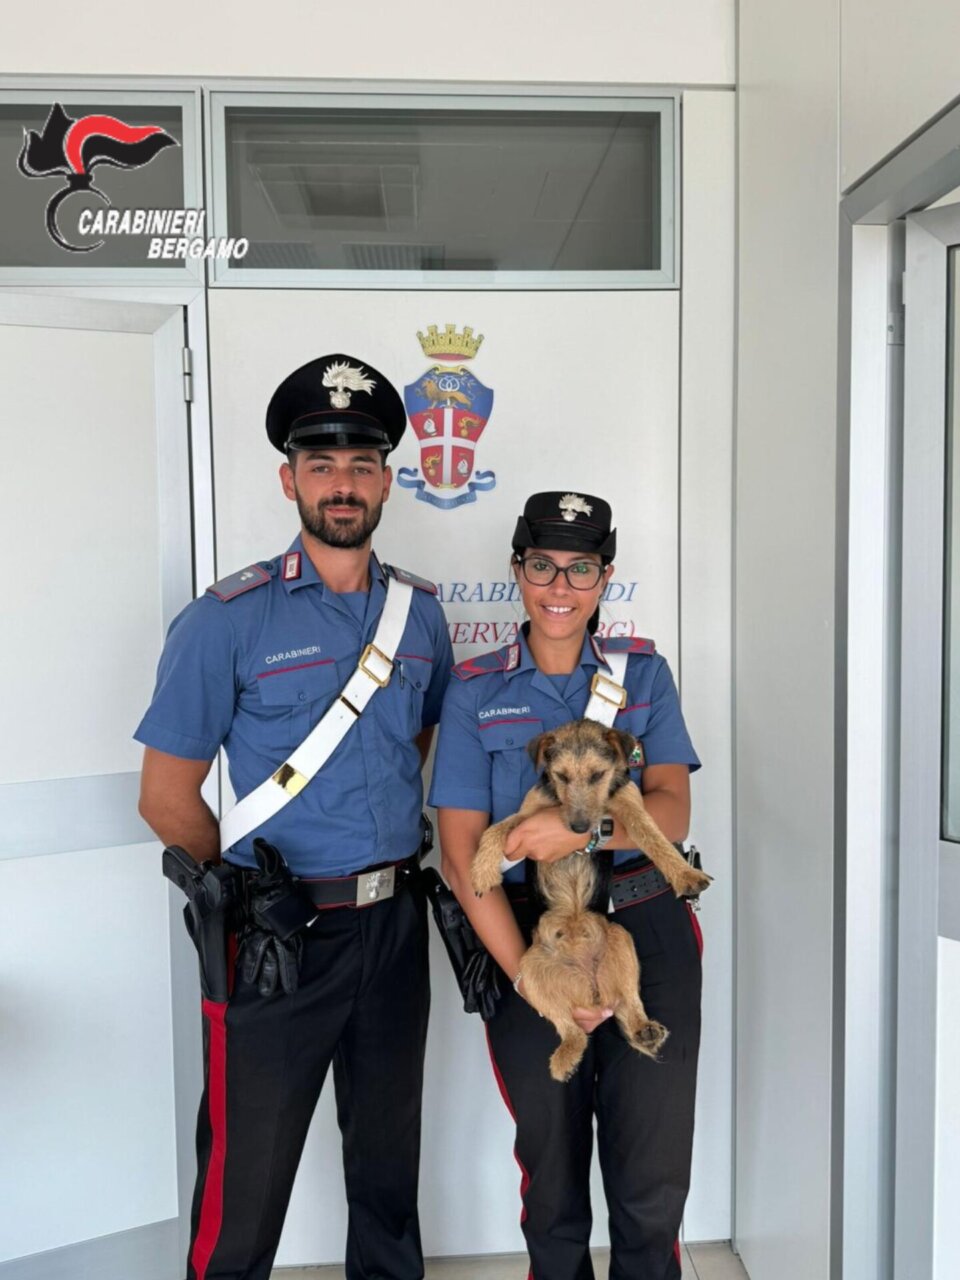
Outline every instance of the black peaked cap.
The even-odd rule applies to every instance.
[[[611,561],[616,553],[616,530],[611,528],[612,512],[608,503],[601,498],[569,490],[536,493],[527,500],[522,516],[518,520],[513,539],[513,549],[517,552],[531,548],[594,552]]]
[[[311,360],[287,376],[276,389],[267,408],[266,429],[270,441],[278,450],[297,449],[365,447],[389,451],[396,447],[406,427],[406,413],[400,395],[387,378],[376,369],[355,357],[342,353],[335,353]]]

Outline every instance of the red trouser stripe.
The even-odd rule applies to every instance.
[[[493,1048],[488,1029],[485,1029],[488,1051],[498,1087],[502,1098],[512,1118],[516,1125],[516,1114],[494,1055]],[[520,1221],[524,1222],[527,1215],[525,1196],[531,1179],[528,1172],[520,1159],[515,1144],[513,1154],[521,1173],[521,1184],[520,1191],[522,1206]],[[528,1280],[534,1280],[532,1266],[528,1274]]]
[[[702,959],[704,942],[701,928],[696,915],[692,909],[689,903],[685,903],[691,924],[696,940],[699,953]]]
[[[204,999],[202,1003],[203,1014],[209,1021],[208,1092],[208,1108],[211,1133],[211,1148],[206,1174],[197,1234],[194,1244],[191,1260],[197,1280],[205,1280],[207,1268],[219,1237],[222,1224],[224,1177],[226,1150],[226,1031],[225,1020],[227,1004]]]
[[[702,931],[696,915],[688,902],[685,903],[690,921],[695,937],[699,955],[702,959],[704,945]],[[682,1266],[681,1251],[679,1239],[674,1242],[674,1252],[678,1266]]]

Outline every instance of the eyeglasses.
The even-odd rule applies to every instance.
[[[593,561],[576,561],[567,566],[560,566],[545,557],[529,556],[517,560],[524,578],[532,585],[543,586],[551,585],[560,573],[564,575],[569,586],[576,590],[592,590],[598,586],[604,574],[604,566]]]

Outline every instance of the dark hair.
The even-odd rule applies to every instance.
[[[598,606],[588,621],[587,626],[587,631],[591,636],[595,634],[598,628],[600,619],[600,606],[598,602]]]

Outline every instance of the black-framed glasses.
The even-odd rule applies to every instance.
[[[534,555],[529,555],[517,560],[524,578],[532,585],[541,586],[550,585],[560,573],[564,575],[569,586],[576,590],[592,590],[598,586],[604,574],[604,566],[592,560],[576,561],[566,566],[561,566],[547,558]]]

